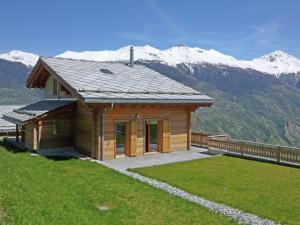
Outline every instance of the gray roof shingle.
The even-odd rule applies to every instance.
[[[108,102],[121,103],[132,102],[141,103],[145,102],[162,103],[202,103],[207,102],[211,103],[213,99],[159,73],[143,65],[136,65],[132,68],[123,63],[117,62],[102,62],[60,58],[49,58],[41,57],[41,60],[47,64],[58,75],[81,95],[86,102]]]
[[[4,114],[7,114],[15,109],[22,107],[21,105],[1,105],[0,108],[0,133],[3,132],[8,132],[15,131],[16,127],[15,124],[12,123],[2,118]]]
[[[57,109],[72,103],[75,100],[43,100],[21,108],[12,110],[12,111],[3,115],[3,119],[4,119],[12,123],[21,125],[25,122],[40,116],[48,112],[53,111]]]

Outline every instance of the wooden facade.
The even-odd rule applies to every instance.
[[[23,128],[25,139],[25,147],[35,150],[46,149],[67,148],[71,147],[87,154],[94,158],[104,160],[117,158],[116,145],[116,124],[123,121],[126,125],[125,156],[131,157],[145,155],[147,142],[146,144],[147,135],[146,128],[147,121],[157,121],[157,151],[161,153],[176,151],[186,150],[190,148],[190,115],[193,108],[185,105],[158,105],[142,104],[136,105],[124,104],[120,104],[112,106],[105,104],[95,104],[91,105],[78,102],[68,110],[64,110],[59,113],[55,113],[53,116],[50,114],[41,119],[36,120],[26,124]],[[54,133],[58,122],[65,122],[59,133]]]
[[[75,110],[74,105],[61,110],[57,112],[53,112],[43,117],[29,122],[24,125],[22,132],[24,136],[23,141],[26,148],[33,150],[47,149],[64,148],[72,148],[74,145],[74,126],[75,128],[74,120]],[[59,131],[57,130],[59,127]]]

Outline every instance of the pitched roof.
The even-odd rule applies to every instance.
[[[143,65],[136,65],[132,68],[123,63],[117,62],[102,62],[81,60],[60,58],[49,58],[41,57],[40,60],[46,64],[50,69],[82,97],[87,102],[142,103],[146,102],[159,103],[212,103],[213,99],[195,90],[165,76]]]
[[[70,104],[74,102],[74,100],[43,100],[21,108],[12,110],[12,111],[3,115],[3,119],[4,119],[12,123],[21,125],[22,124],[27,121],[41,116],[49,112],[54,111],[65,106]]]

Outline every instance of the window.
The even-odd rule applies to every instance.
[[[126,136],[126,123],[124,122],[117,122],[116,125],[116,154],[125,154]]]
[[[100,69],[101,72],[107,74],[111,74],[112,76],[113,72],[108,69]]]
[[[68,135],[69,133],[69,121],[67,120],[55,120],[54,123],[54,129],[53,131],[54,135]]]
[[[58,87],[57,80],[53,79],[53,95],[56,96],[58,95]]]

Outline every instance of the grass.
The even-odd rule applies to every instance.
[[[186,191],[206,198],[214,201],[226,204],[263,217],[271,219],[284,224],[300,224],[300,169],[237,158],[223,156],[217,157],[152,167],[136,169],[134,171],[147,176],[156,178],[160,180],[165,181]]]
[[[236,224],[235,222],[224,216],[213,213],[206,209],[151,187],[99,165],[91,162],[73,159],[63,160],[53,160],[38,156],[32,156],[28,153],[12,153],[0,145],[0,224],[53,224],[58,225],[73,224],[107,224],[111,225],[116,224],[216,224]]]

